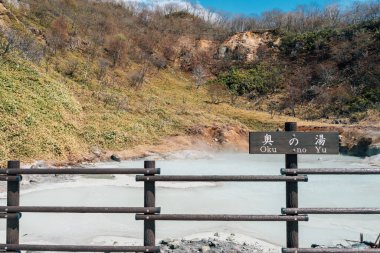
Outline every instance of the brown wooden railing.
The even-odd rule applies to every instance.
[[[283,253],[352,253],[356,252],[365,253],[380,253],[380,242],[371,249],[355,249],[329,248],[325,249],[315,248],[299,248],[299,238],[298,223],[308,221],[308,214],[380,214],[380,208],[298,208],[298,182],[308,182],[308,175],[320,175],[375,174],[380,175],[380,168],[350,169],[324,169],[309,168],[297,169],[297,155],[286,155],[286,169],[281,169],[281,175],[262,175],[258,176],[250,175],[198,175],[179,176],[171,175],[159,175],[161,171],[156,166],[155,161],[145,161],[144,168],[131,169],[127,168],[94,169],[82,168],[60,169],[20,169],[20,161],[9,161],[6,169],[0,170],[0,181],[7,181],[7,206],[0,206],[0,218],[7,219],[6,238],[6,244],[0,244],[0,251],[12,252],[19,251],[60,251],[83,252],[160,252],[160,248],[156,244],[156,221],[164,220],[169,221],[276,221],[287,222],[287,247],[283,249]],[[208,182],[281,182],[286,184],[286,208],[281,209],[281,214],[275,215],[229,215],[217,214],[213,215],[207,214],[161,214],[161,208],[156,206],[156,189],[155,185],[156,181],[177,182],[201,181]],[[75,245],[35,245],[19,243],[19,220],[23,212],[75,213],[135,213],[135,220],[144,220],[144,241],[143,246],[97,246]],[[137,174],[136,181],[144,182],[144,207],[84,207],[38,206],[20,206],[20,182],[24,174],[50,174],[54,175],[67,174]],[[294,129],[290,124],[286,130],[293,131]]]

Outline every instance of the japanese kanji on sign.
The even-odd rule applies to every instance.
[[[339,154],[339,134],[336,132],[250,132],[250,145],[249,149],[251,154]]]

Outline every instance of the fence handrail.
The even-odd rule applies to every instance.
[[[146,169],[148,168],[67,168],[63,169],[49,168],[41,168],[37,169],[0,169],[0,174],[11,175],[15,175],[38,174],[49,174],[53,175],[68,174],[122,174],[126,175],[130,174],[134,175],[135,174],[143,174],[147,175],[160,174],[160,168],[152,168]]]
[[[178,221],[308,221],[308,215],[287,216],[289,215],[240,215],[218,214],[168,214],[150,215],[136,214],[136,220],[155,220]]]
[[[298,169],[281,169],[281,174],[286,175],[306,174],[307,175],[363,175],[380,174],[380,168],[300,168]]]
[[[53,213],[147,213],[152,214],[161,212],[161,207],[92,207],[70,206],[72,207],[66,206],[0,206],[0,212],[10,213],[25,212]]]
[[[380,214],[380,208],[284,208],[281,210],[283,215],[284,214],[291,215],[304,214]]]
[[[156,181],[179,182],[307,182],[309,178],[305,175],[295,176],[290,176],[260,175],[256,176],[248,175],[243,176],[227,175],[208,175],[186,176],[143,176],[136,176],[136,181]]]

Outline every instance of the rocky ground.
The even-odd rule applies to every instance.
[[[166,239],[160,241],[161,251],[163,253],[192,253],[196,252],[205,253],[241,253],[248,252],[252,253],[273,252],[279,252],[279,249],[274,246],[272,248],[258,242],[243,242],[237,239],[233,233],[229,237],[221,236],[216,232],[213,236],[206,239],[184,239],[180,240]]]

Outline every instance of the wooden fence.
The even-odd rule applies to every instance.
[[[299,222],[307,222],[310,214],[380,214],[380,208],[298,208],[298,182],[308,182],[308,175],[355,175],[380,174],[380,168],[346,169],[304,168],[298,169],[297,154],[286,155],[286,168],[281,170],[281,175],[232,175],[228,176],[208,175],[168,176],[160,175],[161,170],[156,168],[155,161],[144,161],[144,168],[130,169],[132,168],[118,169],[111,168],[97,169],[76,168],[66,169],[20,169],[20,161],[9,161],[7,168],[0,171],[0,181],[7,181],[7,206],[0,207],[0,218],[5,218],[7,222],[6,235],[6,244],[0,244],[0,251],[12,252],[19,251],[58,251],[81,252],[160,252],[160,248],[156,244],[156,221],[164,220],[169,221],[267,221],[286,222],[287,247],[282,249],[283,253],[318,253],[322,252],[351,253],[357,252],[366,253],[380,253],[380,241],[372,249],[312,248],[299,248],[299,233],[298,226]],[[236,215],[172,214],[161,214],[161,208],[156,206],[156,190],[155,181],[178,182],[281,182],[286,184],[286,208],[281,209],[281,214],[269,215]],[[19,221],[21,214],[26,212],[73,213],[135,213],[135,220],[144,220],[144,241],[143,246],[97,246],[75,245],[43,245],[19,244]],[[20,206],[20,182],[24,174],[48,174],[52,175],[71,174],[137,174],[136,181],[144,181],[144,207],[79,207],[45,206]],[[285,131],[295,131],[297,126],[293,123],[287,123]]]

